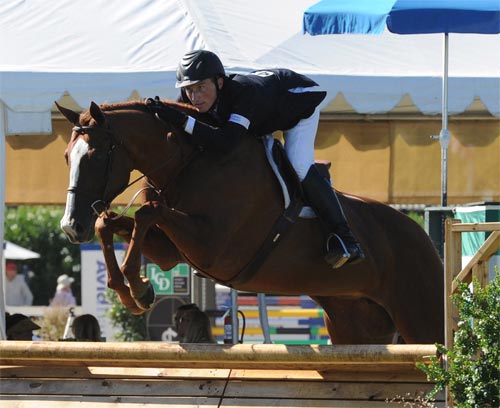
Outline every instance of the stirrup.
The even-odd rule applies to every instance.
[[[331,234],[327,239],[327,253],[324,258],[327,263],[331,265],[335,269],[340,268],[349,261],[351,255],[343,241],[337,234]],[[330,248],[330,243],[333,238],[335,238],[332,243],[333,248]]]

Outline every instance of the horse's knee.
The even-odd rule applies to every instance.
[[[105,217],[98,217],[95,223],[95,230],[96,234],[99,238],[106,239],[112,239],[114,232],[113,226],[112,224],[112,220],[109,219]]]

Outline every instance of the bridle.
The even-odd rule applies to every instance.
[[[113,220],[120,219],[133,204],[140,193],[146,190],[152,190],[160,197],[166,186],[160,188],[156,186],[149,180],[149,176],[159,170],[166,166],[181,153],[180,149],[172,156],[150,171],[143,174],[127,184],[116,193],[113,198],[109,199],[106,198],[109,186],[109,182],[113,166],[114,157],[114,153],[119,147],[123,146],[123,141],[118,139],[108,125],[105,127],[99,127],[83,125],[76,125],[71,130],[79,135],[90,134],[97,131],[105,132],[110,138],[111,142],[107,152],[106,177],[106,185],[104,189],[102,199],[96,200],[90,205],[95,215],[99,218],[104,216],[109,208],[112,200],[117,196],[142,179],[146,178],[148,186],[142,188],[135,193],[127,205],[120,214],[109,218]],[[197,154],[203,151],[202,146],[196,146],[196,148],[191,152],[172,178],[177,177],[193,160]],[[77,193],[78,191],[76,187],[70,187],[67,192]]]
[[[94,213],[99,217],[109,208],[110,202],[106,200],[106,197],[108,189],[108,184],[113,165],[114,156],[114,152],[117,147],[122,145],[122,141],[118,141],[114,134],[108,126],[104,127],[98,127],[83,125],[77,125],[72,128],[72,131],[79,135],[89,134],[89,135],[98,131],[104,132],[106,135],[110,137],[111,142],[107,152],[106,174],[105,176],[106,184],[103,193],[103,198],[95,201],[90,205]],[[79,192],[76,187],[70,187],[67,192],[75,193]],[[129,186],[126,186],[117,193],[117,195],[124,191]],[[80,191],[81,194],[86,192]]]

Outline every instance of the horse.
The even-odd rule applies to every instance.
[[[255,137],[246,138],[230,152],[222,153],[197,146],[183,130],[155,117],[143,101],[98,105],[92,102],[89,109],[81,114],[58,105],[58,109],[74,127],[64,155],[71,173],[65,212],[60,224],[71,243],[89,242],[96,233],[101,244],[108,273],[108,287],[116,291],[122,304],[133,314],[140,314],[151,308],[154,301],[154,292],[147,278],[140,275],[141,253],[165,270],[185,261],[203,276],[243,291],[289,295],[308,295],[324,310],[325,324],[333,344],[388,344],[397,332],[406,343],[442,343],[444,334],[443,264],[431,240],[420,226],[404,214],[379,201],[337,192],[350,226],[364,248],[366,258],[362,263],[332,269],[324,260],[326,234],[317,218],[298,218],[253,275],[244,281],[234,279],[254,257],[275,222],[283,213],[283,192],[267,160],[262,143]],[[130,174],[135,169],[143,174],[142,205],[131,218],[109,211],[109,205],[117,195],[129,186]],[[117,263],[113,243],[115,233],[130,244],[121,267]],[[192,116],[199,117],[195,108],[170,101],[162,101]]]

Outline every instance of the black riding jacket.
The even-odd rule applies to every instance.
[[[326,96],[326,91],[313,91],[297,93],[288,91],[294,88],[308,88],[318,85],[309,78],[288,69],[270,69],[261,71],[256,71],[246,75],[233,75],[225,78],[223,87],[219,92],[218,100],[212,109],[199,117],[191,131],[193,137],[197,143],[225,151],[231,150],[243,136],[249,133],[259,137],[280,130],[287,130],[292,128],[301,120],[309,117]],[[189,104],[189,99],[182,93],[181,99]]]

